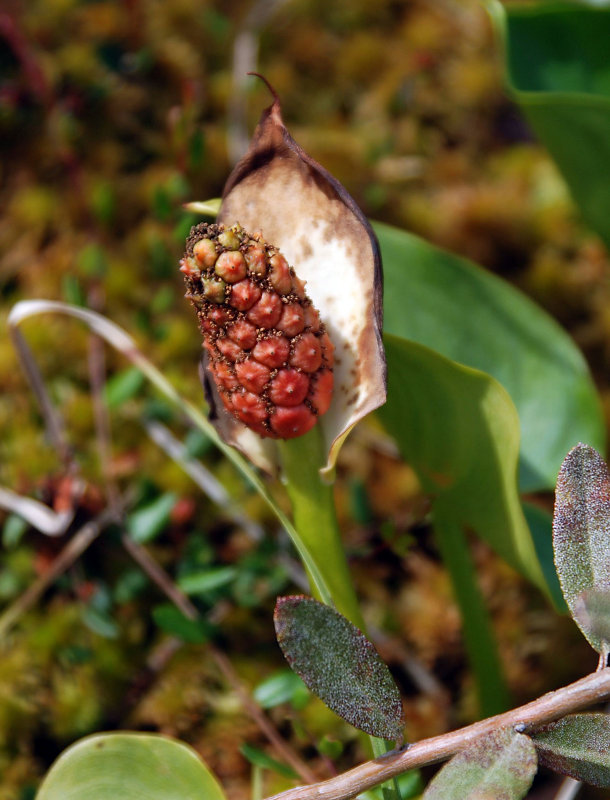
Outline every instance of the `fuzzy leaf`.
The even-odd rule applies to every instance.
[[[111,733],[91,736],[79,741],[66,750],[54,764],[44,780],[36,796],[36,800],[112,800],[200,800],[226,800],[221,787],[194,750],[180,742],[156,735],[128,733]]]
[[[602,643],[602,652],[610,653],[610,592],[591,589],[582,592],[576,597],[573,607],[573,617],[581,629],[586,632],[588,639],[592,638]]]
[[[540,763],[560,773],[597,786],[610,787],[610,716],[602,713],[572,714],[544,728],[532,736],[537,751]]]
[[[385,401],[385,363],[381,338],[382,281],[380,257],[376,238],[368,222],[342,185],[303,151],[290,135],[282,120],[279,102],[276,97],[274,103],[264,111],[247,153],[237,165],[227,181],[218,221],[228,225],[238,222],[249,232],[261,231],[268,242],[278,247],[301,279],[306,281],[306,292],[319,312],[335,348],[335,391],[330,410],[320,419],[328,454],[327,471],[333,467],[341,444],[348,432],[360,419]],[[256,463],[268,467],[273,459],[273,445],[253,434],[240,423],[224,419],[227,415],[221,408],[217,410],[220,431],[225,439],[244,450]]]
[[[584,591],[610,592],[610,476],[605,462],[593,448],[580,443],[570,451],[564,461],[557,480],[553,529],[553,537],[556,566],[563,594],[573,617],[594,649],[603,654],[608,654],[608,645],[593,632],[585,629],[578,618],[579,598]]]
[[[336,713],[354,726],[374,736],[391,740],[401,740],[404,722],[400,693],[388,669],[363,633],[334,609],[306,596],[278,597],[274,618],[277,639],[290,666],[301,677],[308,688],[318,696]]]
[[[516,733],[510,729],[502,729],[482,739],[471,747],[455,756],[433,779],[423,795],[423,800],[519,800],[525,796],[532,782],[537,769],[536,753],[532,740],[527,736]]]

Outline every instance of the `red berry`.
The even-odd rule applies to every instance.
[[[321,365],[322,359],[321,347],[318,338],[312,333],[309,332],[302,335],[296,342],[293,347],[293,351],[290,360],[290,364],[308,373],[313,373],[317,371]]]
[[[288,263],[282,254],[277,253],[269,259],[270,272],[269,273],[269,279],[273,287],[279,294],[284,295],[290,293],[292,286],[292,278]]]
[[[215,263],[217,258],[216,247],[213,241],[204,238],[198,241],[193,247],[193,254],[198,264],[206,269],[212,267]]]
[[[259,244],[254,244],[245,251],[244,255],[247,266],[250,273],[263,277],[267,274],[267,257],[265,247]]]
[[[228,361],[233,362],[239,359],[243,355],[243,351],[238,344],[227,338],[219,338],[216,342],[216,347]]]
[[[231,391],[238,388],[239,384],[234,371],[232,367],[222,361],[218,361],[213,368],[213,372],[217,382],[220,386],[228,391]]]
[[[275,327],[279,321],[282,310],[282,303],[277,294],[265,290],[258,302],[248,311],[247,317],[255,326],[268,329]]]
[[[288,358],[290,349],[289,341],[286,337],[271,335],[266,338],[259,340],[252,351],[253,357],[263,364],[269,367],[274,368],[282,366]]]
[[[257,329],[250,323],[242,319],[240,319],[228,326],[227,330],[227,334],[229,338],[243,349],[248,350],[252,348],[256,344],[257,338]]]
[[[283,308],[281,316],[277,324],[277,328],[289,336],[292,337],[300,333],[305,327],[304,313],[302,307],[297,303],[287,303]]]
[[[235,371],[240,383],[249,391],[259,395],[262,392],[269,381],[271,373],[267,367],[256,361],[249,359],[236,365]]]
[[[317,311],[312,304],[307,304],[304,309],[304,314],[306,327],[316,334],[320,329],[320,322],[319,315]]]
[[[215,273],[226,282],[233,284],[245,278],[247,270],[244,257],[239,251],[226,251],[219,256],[215,266]]]
[[[326,366],[332,367],[334,360],[334,346],[331,341],[327,333],[326,332],[322,334],[319,340],[322,353],[322,358]]]
[[[305,398],[309,389],[309,379],[307,375],[294,369],[287,368],[280,370],[272,380],[269,389],[269,398],[274,405],[295,406],[301,403]]]
[[[281,438],[287,439],[296,437],[305,434],[316,424],[317,417],[303,404],[292,407],[278,406],[270,418],[270,424],[273,431]]]
[[[267,410],[264,401],[254,393],[235,391],[232,396],[232,405],[239,419],[247,425],[263,423],[267,417]]]
[[[228,303],[239,311],[247,311],[260,299],[262,291],[256,284],[251,281],[246,279],[234,284],[232,287]]]
[[[221,327],[234,318],[231,310],[224,307],[215,307],[210,309],[207,313],[207,317],[212,321]]]
[[[308,399],[316,410],[320,416],[326,412],[332,403],[334,380],[334,376],[331,370],[324,369],[312,377],[311,385],[312,387]]]

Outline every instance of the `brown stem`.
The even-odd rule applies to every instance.
[[[481,721],[466,727],[419,742],[362,764],[336,777],[315,784],[295,788],[274,796],[267,800],[347,800],[408,770],[441,761],[468,747],[482,737],[500,728],[514,728],[521,732],[530,732],[539,726],[552,721],[587,706],[610,698],[610,668],[606,668],[558,690],[549,693],[519,708]]]

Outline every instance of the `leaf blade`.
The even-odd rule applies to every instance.
[[[404,723],[404,718],[400,695],[387,667],[361,631],[331,607],[305,596],[278,597],[274,617],[277,639],[290,666],[303,680],[307,687],[325,702],[328,707],[351,724],[371,735],[390,740],[401,740]]]
[[[525,796],[531,784],[537,769],[536,751],[530,738],[506,728],[492,733],[455,757],[438,773],[428,786],[423,796],[423,800],[513,800],[519,800]]]
[[[85,797],[89,800],[115,800],[118,796],[123,800],[199,800],[204,797],[208,800],[225,800],[225,796],[214,776],[191,748],[177,741],[156,735],[128,733],[96,734],[81,740],[66,750],[54,764],[44,780],[36,796],[36,800],[80,800]]]
[[[560,773],[597,786],[610,787],[610,715],[598,713],[569,715],[532,736],[541,763]]]
[[[588,590],[610,592],[610,475],[604,461],[593,447],[580,443],[569,452],[562,465],[557,480],[553,527],[553,541],[556,567],[562,591],[571,614],[594,649],[607,655],[608,644],[584,627],[578,617],[578,597]]]

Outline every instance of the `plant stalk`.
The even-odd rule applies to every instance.
[[[485,604],[479,588],[477,575],[473,565],[464,531],[449,509],[445,509],[441,503],[437,502],[434,516],[436,539],[443,561],[449,573],[453,589],[461,614],[464,643],[476,683],[481,717],[487,717],[504,711],[511,703],[498,654],[496,641]]]
[[[610,699],[610,668],[603,668],[572,684],[549,693],[521,707],[489,718],[460,729],[412,744],[360,765],[340,775],[318,783],[289,790],[273,796],[267,800],[349,800],[359,794],[411,769],[436,763],[446,759],[474,744],[481,738],[501,728],[513,728],[522,733],[532,733],[536,728],[596,703]]]

